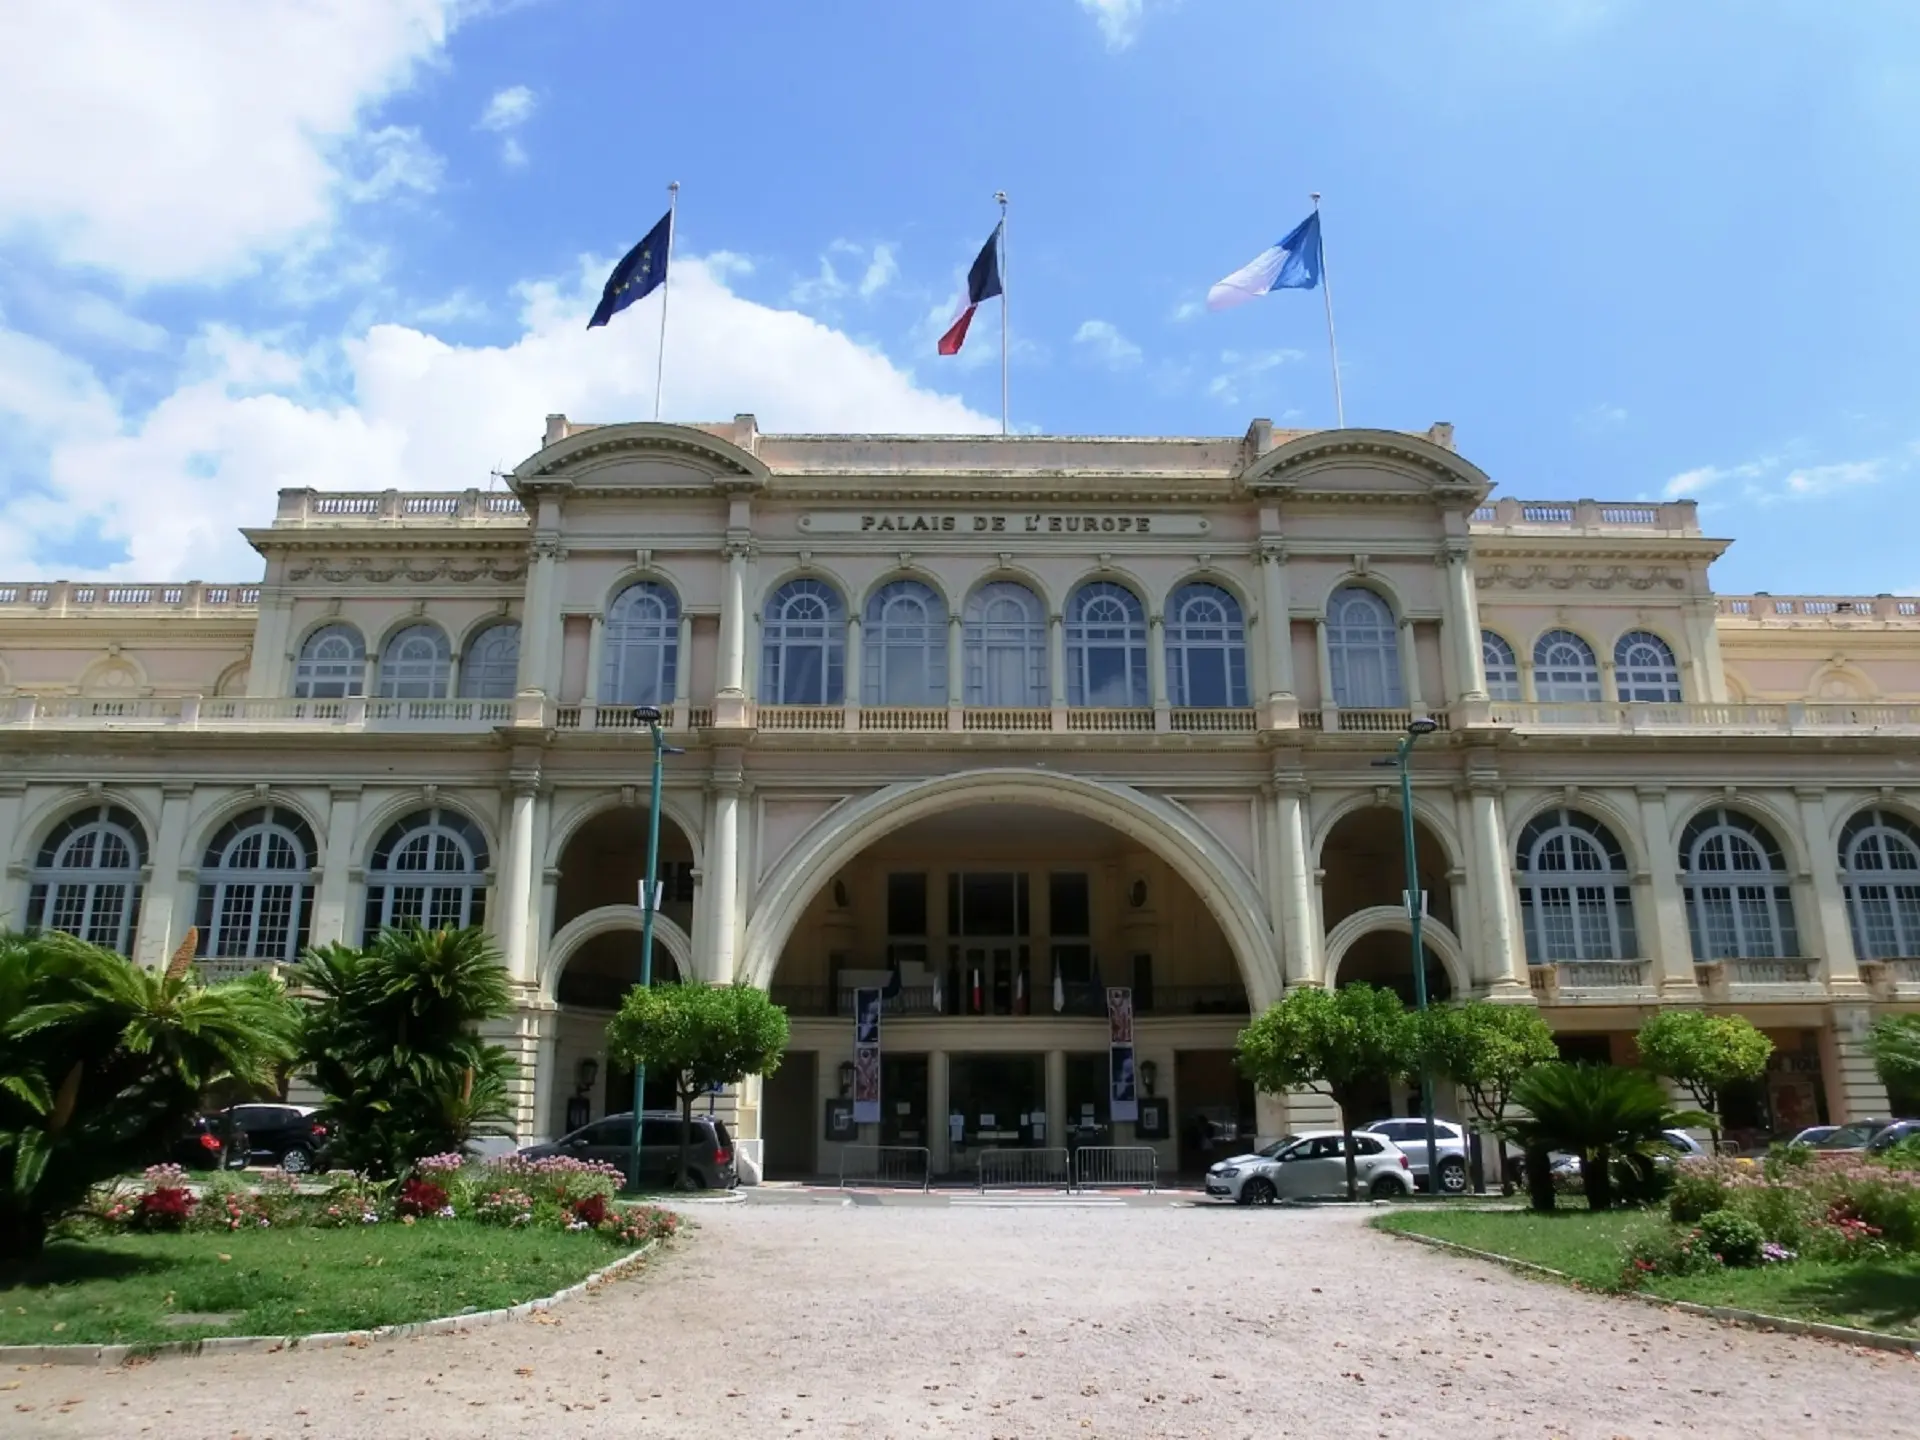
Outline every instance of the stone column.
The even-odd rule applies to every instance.
[[[562,1117],[556,1116],[554,1101],[558,1064],[558,1031],[556,1010],[543,1005],[522,1011],[532,1044],[533,1062],[530,1131],[533,1143],[540,1143],[559,1135]]]
[[[739,726],[745,723],[745,679],[747,614],[746,577],[749,549],[745,543],[730,542],[725,548],[727,571],[720,618],[718,681],[714,716],[716,726]]]
[[[1320,692],[1320,710],[1330,719],[1323,725],[1326,730],[1336,730],[1338,706],[1334,691],[1327,622],[1325,616],[1315,618],[1316,659]]]
[[[947,704],[950,708],[950,729],[959,730],[962,724],[958,713],[965,705],[965,661],[964,622],[960,615],[950,615],[948,619],[946,663]]]
[[[1481,870],[1479,888],[1482,910],[1480,921],[1482,951],[1480,969],[1490,997],[1521,999],[1531,995],[1527,959],[1516,919],[1515,891],[1499,784],[1485,777],[1471,780],[1475,862]]]
[[[946,1051],[935,1050],[928,1053],[928,1144],[931,1166],[935,1174],[948,1173],[952,1168],[948,1120],[951,1105],[949,1060]]]
[[[1488,699],[1480,641],[1480,626],[1468,544],[1463,541],[1449,545],[1445,553],[1447,609],[1445,631],[1452,637],[1455,667],[1462,690],[1460,698],[1469,701],[1484,701]]]
[[[693,618],[683,609],[679,618],[675,657],[675,677],[673,694],[674,724],[679,729],[690,728],[689,713],[691,695],[692,643]]]
[[[1290,608],[1284,547],[1262,544],[1259,554],[1262,583],[1262,625],[1264,629],[1270,704],[1277,706],[1285,702],[1297,702],[1291,638]]]
[[[522,985],[532,984],[536,978],[529,940],[535,881],[534,854],[535,809],[538,781],[537,772],[513,776],[506,852],[496,880],[499,903],[498,936],[509,977]]]
[[[739,809],[742,779],[737,756],[729,766],[717,760],[712,786],[713,806],[712,827],[706,853],[707,888],[710,908],[711,943],[707,951],[707,971],[700,978],[710,983],[723,984],[739,979],[737,954],[739,846]]]
[[[288,659],[292,636],[292,595],[264,589],[259,605],[249,664],[247,695],[255,697],[277,697],[289,694]]]
[[[142,898],[131,959],[148,968],[165,967],[186,926],[174,926],[176,908],[183,891],[190,894],[198,871],[186,849],[186,827],[193,786],[186,784],[162,785],[159,823],[149,854],[149,871]]]
[[[1676,846],[1670,825],[1664,786],[1643,786],[1635,789],[1639,802],[1642,848],[1647,858],[1653,913],[1637,926],[1650,965],[1650,978],[1664,1001],[1697,1001],[1699,997]]]
[[[1399,654],[1405,703],[1414,713],[1424,713],[1425,707],[1420,676],[1414,621],[1403,617],[1399,621]]]
[[[1835,997],[1865,998],[1839,868],[1839,853],[1834,838],[1837,803],[1845,800],[1816,785],[1795,789],[1801,819],[1800,832],[1809,856],[1810,887],[1794,886],[1794,890],[1811,889],[1814,901],[1813,914],[1798,913],[1795,918],[1803,952],[1821,958],[1827,982]]]
[[[1276,929],[1282,940],[1283,975],[1286,987],[1325,984],[1321,934],[1316,922],[1305,811],[1305,788],[1297,782],[1277,782],[1275,793],[1275,834],[1280,876],[1281,913],[1275,917]]]
[[[848,715],[847,725],[850,730],[858,728],[858,715],[863,699],[863,626],[859,616],[849,615],[846,628],[843,703]]]
[[[558,540],[552,536],[536,537],[529,549],[529,573],[523,614],[517,690],[538,690],[550,700],[557,697],[562,656],[564,650],[560,609]]]
[[[1529,654],[1516,656],[1519,676],[1522,701],[1528,704],[1537,703],[1537,692],[1534,662]]]
[[[1045,1096],[1044,1109],[1047,1130],[1045,1148],[1059,1148],[1068,1146],[1065,1136],[1067,1108],[1066,1085],[1066,1057],[1064,1049],[1052,1049],[1045,1053]]]
[[[25,807],[26,785],[21,781],[0,780],[0,875],[6,875],[9,892],[20,890],[17,880],[25,879],[26,869],[36,858],[21,830],[22,815]],[[10,918],[17,927],[28,923],[39,924],[40,918],[37,914],[28,920],[16,913]]]
[[[1055,709],[1064,708],[1068,703],[1066,651],[1064,636],[1064,616],[1058,613],[1049,615],[1048,639],[1050,702]]]
[[[1685,696],[1692,702],[1725,703],[1729,697],[1718,639],[1717,624],[1717,600],[1710,594],[1702,594],[1690,600],[1683,611],[1685,632],[1692,662],[1693,692]]]
[[[590,617],[585,679],[581,703],[583,710],[591,710],[599,704],[602,697],[602,676],[604,660],[604,642],[605,626],[604,615],[596,613]]]
[[[1166,663],[1164,615],[1157,613],[1149,617],[1147,656],[1150,701],[1155,715],[1155,730],[1162,732],[1170,731],[1170,702]]]
[[[320,838],[323,856],[310,941],[315,945],[358,938],[350,916],[351,883],[356,866],[355,843],[361,796],[360,786],[335,786],[329,790],[329,812],[324,833]]]

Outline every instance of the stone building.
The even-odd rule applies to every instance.
[[[1450,430],[1278,432],[1261,420],[1238,438],[763,436],[749,415],[718,425],[578,424],[559,416],[505,488],[426,493],[282,491],[272,523],[245,532],[265,562],[258,582],[0,584],[0,831],[8,922],[71,929],[155,964],[196,924],[210,975],[292,960],[302,947],[413,918],[491,927],[519,995],[503,1037],[523,1061],[516,1128],[529,1138],[628,1104],[600,1041],[606,1014],[636,977],[650,744],[633,707],[660,706],[669,736],[657,973],[765,986],[793,1015],[792,1052],[775,1076],[717,1100],[774,1174],[835,1171],[822,1114],[853,1085],[852,991],[885,985],[882,1116],[860,1139],[929,1147],[936,1170],[962,1170],[978,1147],[1133,1135],[1110,1123],[1106,986],[1132,988],[1139,1090],[1171,1111],[1164,1163],[1196,1163],[1194,1118],[1268,1135],[1331,1118],[1315,1096],[1253,1097],[1229,1063],[1244,1018],[1295,985],[1412,982],[1397,776],[1377,767],[1416,715],[1440,725],[1413,750],[1413,795],[1431,989],[1540,1006],[1570,1055],[1631,1059],[1633,1029],[1657,1005],[1742,1012],[1776,1040],[1774,1070],[1741,1102],[1735,1129],[1756,1136],[1887,1109],[1861,1041],[1877,1012],[1920,1008],[1920,603],[1895,597],[1716,596],[1708,572],[1728,542],[1701,535],[1692,503],[1497,500]]]

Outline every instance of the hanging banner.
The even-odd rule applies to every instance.
[[[881,1063],[880,1032],[882,992],[878,987],[855,989],[855,1010],[853,1119],[856,1124],[878,1124],[881,1119]]]
[[[1106,992],[1110,1031],[1110,1120],[1115,1123],[1138,1121],[1138,1107],[1133,1025],[1133,999],[1131,988],[1111,987]]]

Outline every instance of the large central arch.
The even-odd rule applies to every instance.
[[[918,820],[960,807],[1000,804],[1049,806],[1102,822],[1154,852],[1192,886],[1224,930],[1255,1012],[1281,997],[1282,981],[1274,934],[1253,881],[1224,845],[1185,811],[1129,786],[1046,771],[994,768],[896,784],[836,808],[810,828],[779,860],[760,889],[746,933],[738,971],[740,978],[762,988],[769,987],[790,934],[813,896],[846,864],[882,837]]]

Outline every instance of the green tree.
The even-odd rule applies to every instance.
[[[1434,1007],[1415,1016],[1418,1053],[1425,1067],[1456,1084],[1465,1093],[1470,1109],[1485,1128],[1497,1134],[1504,1123],[1515,1085],[1535,1066],[1556,1060],[1559,1054],[1550,1029],[1533,1006],[1471,1000]],[[1503,1154],[1501,1167],[1503,1187],[1511,1192]]]
[[[512,999],[498,949],[478,928],[430,931],[416,927],[383,931],[368,949],[334,944],[309,951],[296,977],[308,1000],[300,1032],[299,1061],[323,1096],[333,1160],[382,1179],[402,1174],[421,1156],[463,1149],[477,1133],[487,1133],[510,1113],[507,1085],[517,1068],[502,1048],[478,1037],[477,1025],[508,1013]]]
[[[1670,1078],[1686,1089],[1703,1111],[1717,1149],[1723,1098],[1727,1087],[1762,1076],[1774,1044],[1743,1016],[1710,1015],[1699,1010],[1665,1010],[1648,1019],[1638,1032],[1637,1043],[1643,1065],[1655,1074]]]
[[[1662,1131],[1704,1123],[1704,1114],[1675,1110],[1659,1081],[1647,1071],[1607,1065],[1576,1065],[1555,1062],[1534,1066],[1514,1085],[1511,1099],[1527,1113],[1521,1118],[1504,1122],[1503,1131],[1526,1151],[1530,1199],[1534,1209],[1545,1211],[1555,1208],[1548,1155],[1557,1149],[1579,1158],[1583,1185],[1591,1210],[1608,1210],[1613,1202],[1613,1165],[1617,1160],[1644,1178],[1662,1147]]]
[[[0,935],[0,1262],[38,1252],[51,1221],[79,1206],[94,1185],[134,1168],[164,1160],[209,1087],[227,1082],[263,1088],[273,1084],[278,1066],[292,1056],[296,1016],[281,984],[266,973],[204,986],[190,967],[194,939],[192,933],[165,973],[139,968],[117,954],[63,934]]]
[[[1879,1078],[1889,1093],[1890,1103],[1898,1114],[1920,1108],[1920,1014],[1885,1015],[1876,1022],[1869,1034],[1868,1045]]]
[[[1376,1085],[1409,1074],[1416,1066],[1416,1037],[1411,1017],[1393,991],[1355,983],[1332,991],[1311,986],[1294,989],[1253,1020],[1238,1038],[1236,1062],[1241,1073],[1263,1092],[1278,1093],[1291,1088],[1312,1088],[1330,1097],[1341,1111],[1349,1200],[1359,1197],[1352,1134],[1356,1108]]]
[[[769,1075],[778,1068],[789,1038],[787,1013],[769,1000],[765,992],[746,984],[718,987],[693,983],[636,987],[628,993],[607,1031],[609,1054],[623,1063],[673,1077],[681,1112],[680,1143],[676,1174],[686,1183],[692,1110],[695,1100],[717,1086],[737,1083],[748,1075]]]

